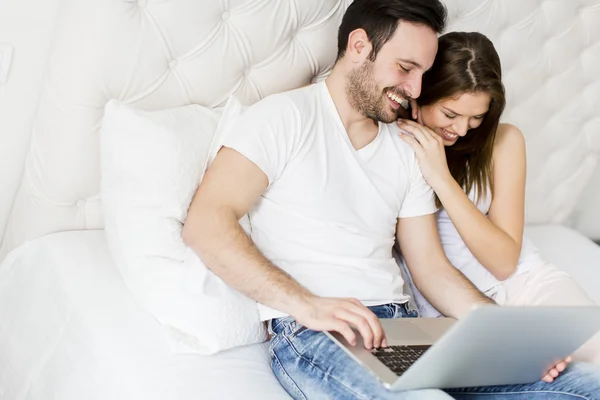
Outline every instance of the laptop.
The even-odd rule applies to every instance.
[[[356,331],[357,345],[352,347],[338,332],[325,332],[329,337],[389,389],[398,391],[434,388],[450,388],[531,383],[539,381],[548,370],[574,352],[600,329],[600,306],[577,306],[527,307],[483,305],[475,308],[467,315],[458,321],[450,318],[426,318],[380,319],[386,334],[388,348],[365,350],[360,334]]]

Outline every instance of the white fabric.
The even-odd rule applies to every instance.
[[[104,224],[99,199],[98,129],[105,103],[113,97],[152,110],[194,103],[211,107],[221,105],[233,92],[248,105],[267,95],[307,84],[325,75],[335,59],[338,24],[350,0],[263,1],[259,0],[201,1],[196,2],[141,0],[53,1],[61,6],[48,60],[21,57],[26,54],[44,55],[49,35],[47,29],[40,30],[40,37],[30,36],[24,24],[34,20],[31,13],[39,7],[13,0],[5,14],[9,23],[0,23],[0,37],[7,37],[15,46],[15,61],[11,75],[29,84],[29,75],[23,72],[31,68],[34,82],[46,65],[42,96],[27,96],[27,108],[37,110],[33,119],[17,117],[20,108],[10,112],[8,127],[1,125],[0,136],[3,166],[0,170],[2,226],[9,207],[14,204],[0,251],[0,258],[26,239],[61,230],[101,228]],[[522,128],[528,145],[527,223],[567,222],[599,160],[600,75],[596,73],[600,58],[596,38],[600,37],[600,0],[489,0],[445,0],[449,10],[449,30],[482,31],[498,46],[509,100],[504,120]],[[25,85],[0,92],[3,110],[13,110],[29,87]],[[24,162],[22,155],[31,130],[32,138],[24,179],[13,203],[14,185]],[[2,35],[6,26],[28,33],[26,41],[13,40],[11,35]],[[58,9],[40,14],[52,18]],[[20,9],[26,21],[11,12]]]
[[[15,195],[21,183],[25,157],[28,152],[31,133],[34,128],[33,121],[39,101],[48,54],[52,40],[52,35],[59,11],[58,6],[61,0],[5,0],[0,3],[0,50],[6,46],[12,47],[12,60],[8,68],[5,82],[0,84],[0,242],[1,242]],[[4,257],[0,249],[0,261]]]
[[[38,107],[33,117],[23,121],[31,127],[32,137],[21,185],[6,211],[13,205],[0,249],[0,259],[25,240],[54,231],[103,228],[104,224],[99,197],[99,164],[98,135],[104,107],[110,99],[118,99],[147,111],[194,104],[210,107],[222,106],[233,93],[245,104],[250,104],[269,94],[305,85],[327,73],[334,61],[338,27],[345,9],[351,0],[270,1],[257,0],[201,1],[111,0],[62,0],[49,56],[46,61],[28,58],[28,64],[46,65],[42,94],[31,100],[31,107]],[[8,159],[13,159],[14,137],[23,135],[23,129],[2,131],[0,150],[7,144]],[[7,168],[0,168],[0,174],[16,178],[23,169],[23,155]],[[10,98],[5,102],[7,111],[14,107],[16,99]],[[15,48],[15,54],[24,55],[28,48]],[[26,146],[28,138],[18,143]],[[23,22],[16,27],[23,29]]]
[[[271,93],[301,86],[326,75],[335,57],[335,42],[342,13],[351,0],[321,0],[281,1],[247,0],[183,2],[179,1],[55,0],[40,2],[10,0],[0,5],[0,37],[14,45],[15,57],[7,84],[0,88],[0,117],[0,236],[10,208],[14,205],[0,251],[0,258],[26,240],[59,230],[100,228],[104,225],[99,198],[99,130],[104,107],[109,98],[118,98],[144,109],[154,110],[194,103],[212,107],[220,105],[234,92],[247,105]],[[78,232],[81,239],[57,244],[54,236],[24,246],[18,262],[2,265],[0,275],[0,400],[91,399],[197,399],[274,398],[281,391],[263,365],[236,350],[208,358],[199,356],[127,359],[127,350],[157,335],[128,311],[133,301],[119,294],[124,289],[101,284],[109,271],[107,251],[97,252],[92,232]],[[600,0],[445,0],[449,7],[449,30],[475,30],[488,34],[499,48],[509,100],[505,119],[523,129],[528,144],[528,223],[550,221],[566,223],[598,161],[600,77],[597,73]],[[560,226],[528,227],[526,233],[548,259],[569,272],[597,302],[600,298],[600,249],[577,233]],[[162,337],[139,349],[139,354],[163,346]],[[12,194],[25,163],[26,172],[15,200]],[[97,361],[110,346],[118,347],[101,362]],[[32,139],[26,164],[23,156],[31,133]],[[107,336],[117,320],[121,329]],[[592,217],[598,202],[588,202]],[[126,327],[138,326],[142,326],[126,336]],[[230,363],[224,361],[225,354],[235,354]],[[44,56],[51,42],[50,57]]]
[[[573,229],[560,225],[534,225],[525,227],[525,236],[530,238],[545,259],[571,275],[593,301],[600,305],[600,247]]]
[[[169,399],[186,400],[255,399],[268,400],[289,399],[270,372],[266,343],[224,351],[214,356],[174,355],[159,323],[138,305],[122,281],[111,257],[102,231],[55,233],[28,243],[11,253],[0,265],[0,394],[0,400],[45,400],[52,398],[63,400],[160,400]],[[600,280],[600,248],[578,233],[560,226],[543,225],[528,228],[526,233],[551,260],[573,276],[582,287],[595,289],[589,294],[600,303],[597,284]]]
[[[13,48],[10,44],[6,43],[0,43],[0,85],[4,85],[7,81],[10,68],[12,62],[12,58]]]
[[[101,133],[101,191],[108,243],[121,275],[138,302],[163,324],[163,329],[175,351],[209,354],[236,346],[266,341],[265,327],[258,319],[256,303],[229,287],[207,269],[194,252],[183,243],[181,230],[189,205],[204,171],[214,136],[221,141],[220,133],[215,134],[219,112],[196,105],[151,112],[140,111],[116,101],[110,101],[107,106]],[[235,107],[228,107],[223,117],[226,121],[232,112],[240,111],[239,103],[233,103]]]
[[[268,177],[270,184],[250,214],[253,241],[266,257],[315,294],[328,297],[354,297],[369,305],[407,301],[402,291],[403,282],[391,254],[395,238],[396,218],[430,214],[436,211],[432,191],[421,175],[415,155],[411,148],[399,138],[397,125],[380,123],[378,136],[365,147],[357,151],[352,145],[325,82],[269,97],[249,108],[241,117],[223,144],[234,149],[256,164]],[[260,307],[261,319],[265,320],[285,314],[266,307]]]
[[[600,165],[594,173],[591,179],[585,189],[580,200],[577,205],[570,219],[574,228],[586,236],[600,242],[600,207],[598,206],[600,203]],[[595,147],[600,153],[600,139]]]
[[[0,400],[199,400],[246,399],[279,400],[289,399],[271,372],[266,343],[240,347],[210,356],[174,353],[165,338],[163,326],[137,303],[123,282],[109,252],[103,231],[56,233],[25,244],[7,257],[0,268]]]

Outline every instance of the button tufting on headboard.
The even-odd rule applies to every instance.
[[[350,0],[248,0],[196,1],[182,0],[96,1],[64,0],[47,66],[46,79],[33,126],[32,140],[22,183],[17,195],[5,234],[0,256],[24,241],[47,233],[64,230],[103,228],[99,198],[98,131],[101,125],[104,104],[111,98],[118,98],[144,109],[151,110],[196,103],[216,108],[234,93],[248,105],[270,94],[324,79],[336,56],[338,24]],[[528,178],[527,211],[528,222],[567,221],[581,193],[598,162],[600,151],[599,127],[600,76],[597,72],[600,61],[600,0],[447,0],[450,30],[483,31],[494,41],[502,58],[508,105],[503,119],[519,126],[526,134],[528,149]]]

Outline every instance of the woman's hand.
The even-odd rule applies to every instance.
[[[568,364],[572,361],[572,357],[569,356],[569,357],[552,368],[542,379],[545,382],[551,383],[556,378],[565,370]]]
[[[447,164],[443,139],[428,128],[416,122],[408,120],[401,119],[396,122],[401,130],[400,137],[412,147],[417,157],[422,175],[430,186],[436,191],[436,186],[445,183],[449,179],[453,179]]]

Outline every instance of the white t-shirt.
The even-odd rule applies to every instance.
[[[224,141],[224,146],[234,149],[256,164],[267,175],[269,184],[256,206],[249,214],[252,227],[252,239],[263,255],[316,295],[328,297],[354,297],[368,305],[407,301],[408,297],[403,292],[403,280],[392,254],[397,218],[427,215],[436,211],[432,189],[426,183],[421,175],[415,155],[411,148],[399,138],[396,124],[379,124],[378,136],[365,147],[357,151],[353,148],[326,85],[321,83],[268,97],[254,105],[242,114]],[[259,304],[261,319],[266,320],[286,314]]]

